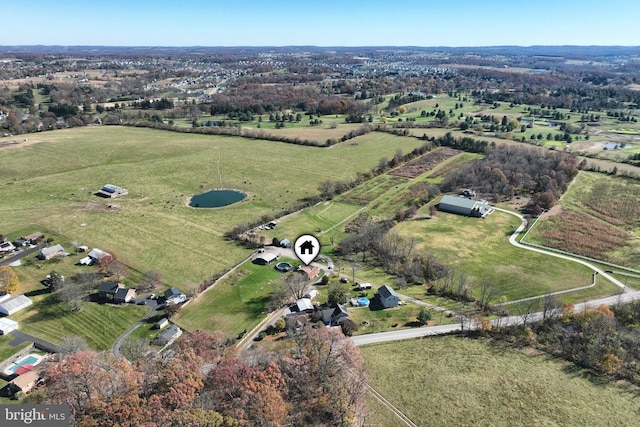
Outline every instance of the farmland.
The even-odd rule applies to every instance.
[[[350,179],[376,165],[382,155],[390,156],[398,149],[407,152],[420,145],[418,140],[379,134],[366,135],[328,149],[237,138],[194,135],[120,127],[100,127],[58,131],[39,135],[22,148],[4,149],[0,158],[0,197],[3,201],[0,226],[6,235],[29,224],[64,235],[68,239],[115,252],[123,262],[137,270],[155,269],[161,271],[168,282],[179,286],[199,282],[229,268],[248,254],[245,250],[223,239],[223,234],[239,223],[258,220],[263,215],[269,216],[296,200],[317,194],[318,183],[330,179]],[[219,187],[239,189],[249,195],[246,201],[221,209],[193,209],[186,206],[190,196],[210,189]],[[107,182],[127,188],[130,195],[111,201],[98,198],[92,194]]]
[[[574,425],[579,426],[618,425],[634,425],[638,413],[637,390],[633,387],[608,381],[566,362],[541,354],[529,354],[489,342],[455,337],[441,337],[366,346],[360,348],[370,374],[370,384],[411,419],[421,425],[457,426],[462,425],[478,425],[506,426],[519,425]]]

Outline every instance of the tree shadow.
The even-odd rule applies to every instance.
[[[409,327],[414,328],[422,326],[419,322],[415,321],[411,321],[404,323],[405,328],[406,327]]]
[[[271,296],[264,296],[255,298],[248,300],[245,304],[249,309],[251,314],[255,316],[261,316],[264,312],[267,305],[271,301]]]
[[[41,295],[46,294],[51,294],[52,292],[53,291],[49,288],[43,288],[45,289],[40,289],[24,293],[24,295],[28,297],[32,297]]]

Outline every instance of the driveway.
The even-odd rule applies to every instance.
[[[158,309],[158,300],[144,299],[146,303],[145,305],[150,308],[149,313],[136,323],[117,339],[112,348],[112,352],[114,356],[119,359],[123,357],[120,352],[120,347],[126,338],[136,329],[144,324],[146,320],[155,315]],[[141,300],[137,300],[136,303],[139,301]]]

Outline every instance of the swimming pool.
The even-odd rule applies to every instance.
[[[24,356],[16,361],[10,365],[4,370],[5,374],[10,375],[14,374],[21,366],[29,364],[34,366],[40,363],[42,359],[42,356],[35,354],[29,354]]]

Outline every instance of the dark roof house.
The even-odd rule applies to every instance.
[[[122,289],[125,289],[125,286],[123,284],[114,282],[104,282],[99,285],[98,290],[99,297],[103,299],[114,299],[117,292]]]
[[[344,306],[337,304],[338,305],[322,308],[321,310],[322,320],[326,325],[331,326],[336,326],[340,324],[341,319],[349,317],[348,313]]]
[[[398,294],[388,285],[384,285],[378,289],[377,296],[383,308],[390,308],[398,306],[400,299]]]

